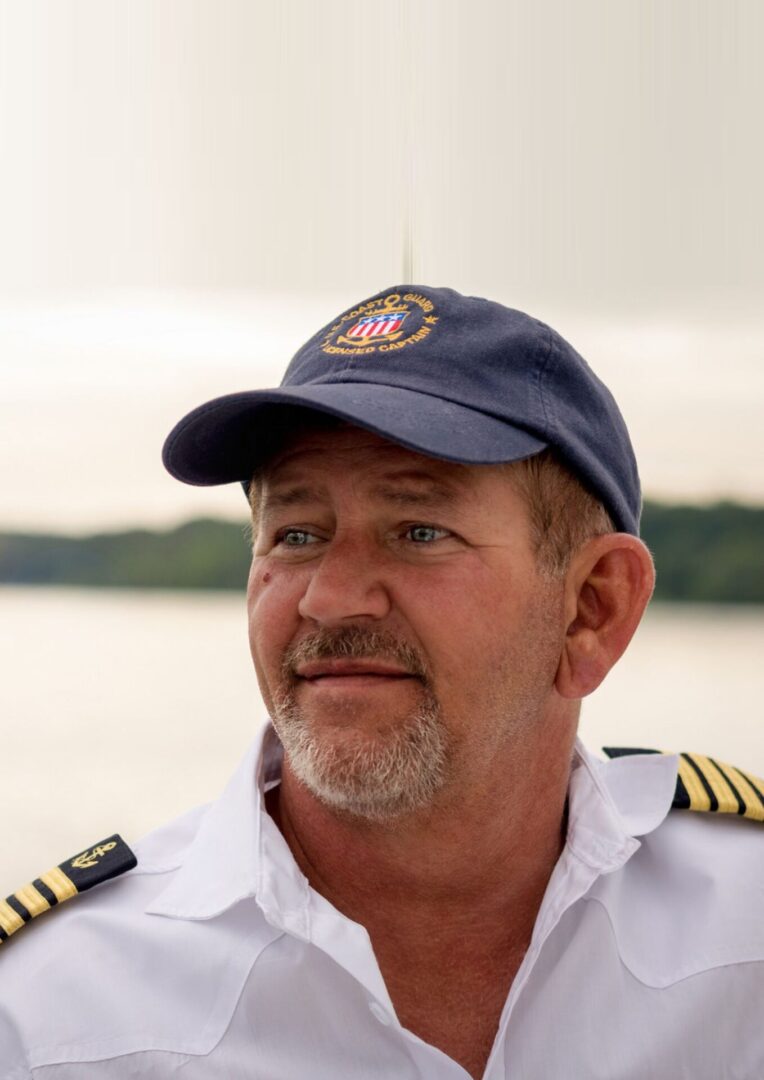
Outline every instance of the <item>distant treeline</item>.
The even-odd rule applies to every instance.
[[[38,534],[0,533],[0,583],[185,589],[243,589],[250,559],[248,527],[219,520],[199,519],[166,532],[135,530],[76,538]],[[656,595],[657,599],[723,603],[764,603],[764,508],[722,502],[708,507],[671,505],[647,502],[643,511],[642,536],[654,555],[658,573]]]

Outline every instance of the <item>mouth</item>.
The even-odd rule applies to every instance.
[[[317,660],[298,665],[295,674],[300,681],[313,686],[336,687],[367,686],[380,685],[416,678],[411,672],[387,662],[371,660],[340,658],[342,659]]]

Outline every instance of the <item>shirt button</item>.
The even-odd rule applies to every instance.
[[[388,1026],[391,1022],[391,1018],[385,1009],[376,1001],[369,1001],[369,1009],[373,1016],[383,1025]]]

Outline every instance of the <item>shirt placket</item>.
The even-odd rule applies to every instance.
[[[516,1080],[511,1069],[512,1050],[508,1043],[511,1019],[521,996],[529,991],[534,968],[546,943],[554,932],[566,911],[583,898],[601,875],[620,869],[640,847],[639,841],[625,832],[614,810],[608,805],[601,788],[590,769],[584,768],[577,778],[576,805],[571,804],[571,815],[591,820],[591,828],[578,819],[569,830],[567,842],[550,879],[535,923],[530,945],[513,982],[499,1022],[496,1038],[482,1080]]]

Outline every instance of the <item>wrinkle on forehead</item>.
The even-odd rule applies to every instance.
[[[454,506],[459,500],[458,489],[420,474],[407,471],[387,474],[382,482],[370,484],[368,494],[375,500],[403,508],[430,508]],[[276,511],[310,503],[329,501],[330,495],[328,488],[320,484],[315,485],[300,483],[290,484],[286,480],[274,485],[266,484],[262,500],[263,507],[270,511]]]
[[[433,460],[423,454],[412,451],[391,440],[362,428],[351,425],[341,425],[329,431],[321,430],[302,430],[284,442],[277,452],[265,463],[264,472],[271,473],[300,457],[314,453],[353,453],[366,451],[398,453],[414,456],[426,462]]]
[[[341,455],[351,457],[354,461],[361,455],[371,455],[373,465],[382,465],[381,458],[390,459],[390,468],[394,469],[396,458],[401,463],[396,467],[401,473],[406,472],[413,478],[432,483],[439,481],[467,482],[470,472],[476,467],[429,456],[419,451],[413,450],[361,428],[348,425],[330,432],[309,432],[299,435],[261,467],[258,477],[272,484],[282,478],[292,465],[299,466],[300,460],[313,455]]]

